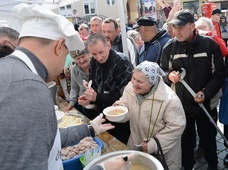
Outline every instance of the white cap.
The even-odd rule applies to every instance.
[[[75,30],[73,24],[64,17],[60,15],[58,15],[46,8],[37,4],[27,5],[29,4],[21,3],[13,8],[13,16],[17,19],[18,19],[21,25],[21,31],[19,37],[19,38],[28,36],[35,37],[44,38],[54,40],[58,40],[61,38],[65,38],[65,44],[67,47],[69,51],[82,50],[86,47],[80,37],[79,33]]]
[[[3,27],[9,27],[8,23],[4,20],[0,20],[0,28]]]

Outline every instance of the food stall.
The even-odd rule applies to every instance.
[[[128,150],[130,148],[124,144],[117,139],[113,136],[107,132],[105,132],[103,133],[98,135],[98,138],[102,140],[104,143],[104,147],[102,151],[102,154],[108,153],[114,151],[124,150]],[[65,100],[60,97],[59,98],[58,97],[59,101],[58,107],[59,105],[59,110],[63,111],[64,113],[65,111],[65,110],[68,104]],[[77,113],[81,114],[78,110]]]

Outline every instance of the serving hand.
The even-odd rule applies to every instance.
[[[100,115],[96,117],[96,118],[91,121],[90,122],[95,131],[96,136],[97,135],[111,129],[115,128],[115,126],[114,126],[110,123],[101,124],[105,122],[105,118],[103,118],[103,114],[101,112]]]

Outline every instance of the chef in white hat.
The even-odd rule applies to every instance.
[[[62,170],[63,166],[60,156],[61,147],[68,146],[76,143],[83,138],[87,136],[93,136],[110,129],[115,128],[110,124],[101,124],[105,121],[102,114],[93,120],[90,125],[86,124],[59,130],[57,127],[57,121],[54,109],[54,106],[50,91],[46,83],[51,81],[62,72],[66,57],[69,51],[82,50],[85,48],[83,43],[78,33],[74,29],[73,25],[64,17],[56,14],[45,8],[36,4],[32,5],[20,4],[13,8],[13,16],[21,22],[21,29],[19,37],[19,45],[12,54],[1,59],[0,64],[0,117],[0,146],[2,149],[0,153],[0,169],[35,170]]]
[[[47,82],[59,75],[62,71],[66,55],[64,54],[69,52],[68,51],[82,50],[85,48],[83,43],[78,32],[74,28],[71,22],[68,21],[64,16],[58,15],[47,9],[42,6],[36,4],[32,5],[23,4],[23,3],[18,5],[13,8],[13,16],[18,19],[21,24],[21,29],[19,37],[20,41],[20,47],[26,46],[26,50],[27,49],[33,52],[43,63],[46,67],[48,72],[48,76],[46,79]],[[62,55],[61,60],[58,60],[54,54]],[[46,63],[47,55],[49,60],[51,58],[53,63]],[[41,50],[40,48],[44,48],[45,47],[47,51],[45,49]],[[44,50],[45,55],[41,54]],[[20,49],[20,52],[16,51],[17,54],[22,51]],[[62,62],[57,64],[56,62]],[[43,41],[43,46],[41,45]],[[36,46],[38,48],[33,48]]]

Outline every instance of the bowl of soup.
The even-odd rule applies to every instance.
[[[103,111],[103,112],[106,116],[107,119],[112,122],[119,122],[124,119],[125,116],[128,111],[128,109],[124,106],[112,106],[105,108]]]
[[[121,151],[117,151],[105,154],[97,158],[89,163],[83,170],[88,170],[95,165],[99,164],[104,161],[110,158],[121,155],[126,155],[135,152],[138,154],[136,158],[135,159],[131,161],[131,166],[129,170],[164,170],[164,169],[161,163],[154,157],[149,154],[143,152],[131,150],[123,150]]]

